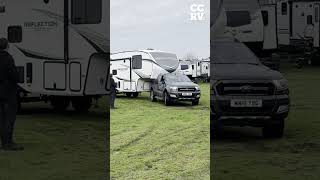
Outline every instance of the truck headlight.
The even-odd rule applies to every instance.
[[[275,84],[276,90],[276,94],[280,95],[283,94],[289,94],[289,92],[288,81],[285,79],[282,79],[278,80],[274,80],[273,83]]]
[[[174,93],[177,92],[178,92],[178,87],[170,87],[170,92]]]

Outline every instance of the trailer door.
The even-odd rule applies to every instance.
[[[264,26],[264,38],[263,49],[276,49],[277,47],[277,24],[276,17],[277,19],[276,10],[276,6],[274,5],[266,5],[261,7],[262,11],[263,20]]]
[[[320,43],[319,40],[320,42],[320,21],[319,23],[320,19],[319,21],[320,15],[320,4],[315,4],[314,9],[314,16],[315,16],[314,20],[315,18],[314,23],[314,47],[319,47]]]

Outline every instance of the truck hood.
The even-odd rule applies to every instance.
[[[212,72],[213,74],[213,78],[217,80],[275,80],[282,79],[283,77],[281,73],[273,70],[263,65],[240,64],[213,64]]]
[[[198,87],[198,85],[192,82],[171,82],[167,84],[171,85],[169,86],[184,87]]]

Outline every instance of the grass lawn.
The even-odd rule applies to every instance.
[[[105,135],[105,120],[106,110],[101,107],[101,109],[94,109],[88,114],[84,114],[80,115],[73,112],[68,112],[64,114],[53,113],[48,105],[40,103],[28,104],[23,106],[24,112],[17,117],[16,133],[16,141],[24,146],[26,150],[19,152],[6,152],[0,149],[0,180],[65,180],[69,179],[98,180],[105,179],[105,174],[106,170],[105,165]]]
[[[319,167],[320,158],[319,154],[320,150],[320,67],[306,67],[300,70],[288,67],[283,69],[283,73],[289,81],[291,98],[291,111],[288,118],[284,138],[276,140],[266,140],[261,137],[260,129],[248,128],[224,128],[224,136],[214,142],[215,151],[213,164],[214,168],[213,177],[214,180],[226,180],[230,179],[235,180],[241,179],[250,180],[268,179],[277,180],[289,179],[292,180],[303,180],[301,179],[315,180],[319,179],[320,175],[320,165]]]
[[[210,147],[209,106],[210,108],[209,95],[209,84],[201,84],[202,96],[199,106],[191,106],[191,103],[182,103],[177,105],[166,107],[163,102],[153,102],[149,101],[149,94],[145,93],[137,99],[122,97],[117,98],[116,103],[117,110],[111,110],[111,176],[115,179],[209,179],[210,175]]]

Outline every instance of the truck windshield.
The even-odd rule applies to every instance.
[[[168,82],[191,82],[191,81],[187,76],[181,75],[173,75],[169,74],[171,75],[166,75],[165,77],[165,81]]]
[[[261,63],[258,59],[244,44],[235,42],[214,42],[212,46],[212,50],[211,48],[212,54],[213,64],[253,64],[258,65]]]
[[[172,68],[176,69],[179,63],[179,61],[176,55],[175,54],[160,52],[151,52],[151,54],[158,64],[167,70]]]

